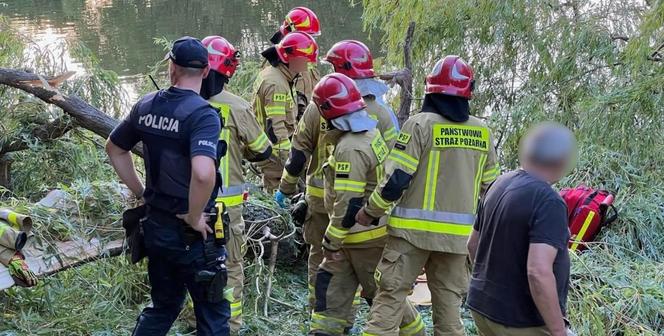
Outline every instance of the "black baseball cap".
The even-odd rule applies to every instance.
[[[205,68],[208,64],[208,54],[207,50],[203,45],[200,40],[189,36],[185,36],[176,40],[168,54],[166,55],[165,59],[169,59],[177,65],[189,68]]]

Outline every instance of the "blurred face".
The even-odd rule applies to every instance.
[[[309,63],[308,59],[304,57],[294,57],[289,59],[289,70],[296,73],[301,73],[306,71],[308,67],[308,63]]]

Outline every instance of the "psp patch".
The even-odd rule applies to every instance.
[[[290,101],[290,94],[276,93],[273,96],[273,101],[276,102],[286,102]]]
[[[335,169],[336,172],[339,173],[349,173],[351,169],[351,163],[349,162],[336,162]]]
[[[408,144],[411,138],[411,135],[407,133],[403,132],[400,132],[397,138],[397,142],[404,144]]]

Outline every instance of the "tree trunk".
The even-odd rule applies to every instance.
[[[410,115],[412,100],[413,85],[412,82],[412,63],[411,54],[415,22],[411,21],[409,25],[403,46],[404,54],[404,68],[395,72],[379,75],[381,79],[394,82],[401,87],[400,98],[400,105],[397,112],[397,116],[400,125],[403,125]]]
[[[74,95],[66,95],[60,92],[55,86],[72,75],[72,73],[67,73],[54,77],[46,78],[40,75],[21,70],[0,68],[0,83],[12,87],[20,89],[37,97],[47,103],[55,105],[59,107],[66,113],[74,119],[76,125],[87,129],[106,139],[119,121],[113,118]],[[142,157],[142,148],[138,146],[132,151]]]
[[[0,186],[5,188],[10,189],[11,177],[10,179],[11,166],[11,162],[10,158],[6,155],[0,155]]]

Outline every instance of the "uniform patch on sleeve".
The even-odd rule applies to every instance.
[[[289,95],[288,94],[280,93],[275,93],[273,96],[273,101],[276,102],[287,102],[289,97]]]
[[[351,163],[349,162],[336,162],[335,171],[338,173],[349,173],[351,169]]]
[[[411,138],[411,135],[407,133],[403,132],[400,132],[399,136],[398,134],[397,142],[404,144],[408,144]]]

